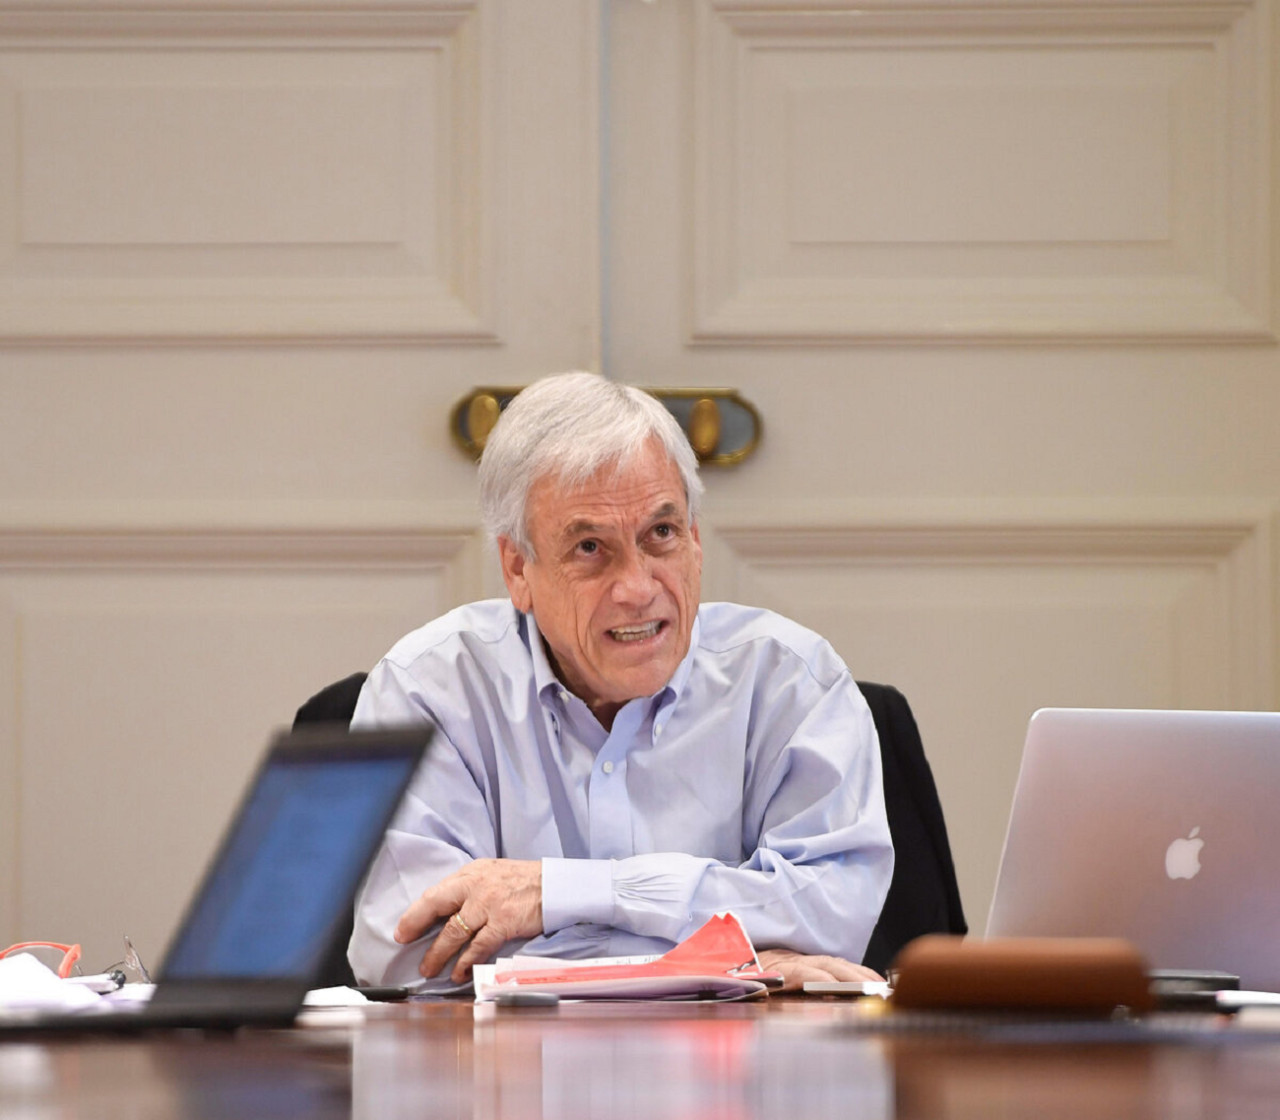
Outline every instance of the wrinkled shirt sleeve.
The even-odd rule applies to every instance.
[[[347,954],[357,982],[375,984],[415,984],[422,980],[417,967],[440,926],[430,929],[424,938],[404,946],[395,941],[394,932],[402,914],[420,894],[472,860],[496,855],[492,825],[480,790],[469,780],[454,745],[438,726],[429,751],[404,798],[361,889],[356,905],[354,930]],[[368,678],[357,705],[351,726],[371,726],[435,720],[434,714],[402,679],[395,667],[383,662]],[[433,790],[430,806],[423,796],[423,789]],[[443,979],[431,986],[443,989],[451,986]]]

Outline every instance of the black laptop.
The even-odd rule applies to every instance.
[[[0,1033],[58,1030],[123,1031],[169,1027],[229,1028],[246,1025],[290,1025],[348,929],[355,895],[409,782],[427,749],[434,728],[424,724],[409,729],[350,731],[340,727],[307,727],[278,735],[263,758],[170,945],[151,1000],[143,1006],[77,1013],[3,1014]]]

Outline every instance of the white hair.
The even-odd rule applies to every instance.
[[[542,378],[520,392],[504,410],[486,443],[478,469],[483,523],[492,538],[506,537],[530,559],[534,555],[527,524],[527,498],[534,483],[548,477],[567,487],[581,486],[605,469],[624,470],[652,438],[658,441],[680,474],[685,492],[690,524],[696,522],[703,486],[697,472],[697,460],[678,422],[658,400],[642,390],[589,373],[573,372]]]

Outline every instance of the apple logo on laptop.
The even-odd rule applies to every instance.
[[[1168,847],[1165,858],[1166,874],[1171,879],[1192,879],[1200,870],[1200,851],[1205,841],[1198,836],[1200,830],[1198,826],[1193,828],[1187,837],[1175,839]]]

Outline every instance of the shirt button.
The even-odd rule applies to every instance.
[[[569,693],[565,690],[561,690],[558,695],[562,703],[568,703],[569,699]]]
[[[605,774],[611,774],[614,769],[614,765],[611,761],[607,761],[602,764],[602,769]]]
[[[653,732],[655,738],[659,737],[662,733],[663,729],[663,725],[655,725]]]

